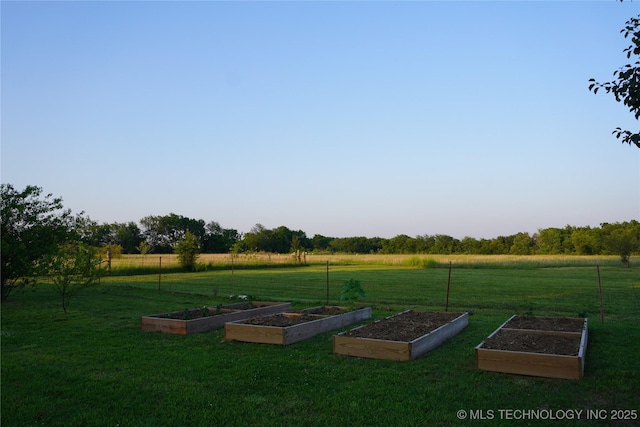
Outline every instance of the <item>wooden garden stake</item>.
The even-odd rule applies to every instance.
[[[601,283],[599,266],[597,266],[598,286],[599,302],[601,323],[605,324],[604,323],[604,316],[603,307],[602,294]]]
[[[234,295],[235,295],[234,286],[234,256],[232,253],[231,260],[231,280],[232,290],[231,294]]]
[[[326,266],[326,305],[329,305],[329,262],[327,259]]]
[[[446,297],[446,301],[445,312],[449,311],[448,310],[449,295],[450,289],[451,272],[452,266],[452,262],[450,261],[449,265],[448,280]]]

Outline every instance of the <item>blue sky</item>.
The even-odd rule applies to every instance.
[[[1,2],[1,179],[19,188],[32,184],[63,198],[64,206],[100,222],[135,222],[148,215],[178,214],[246,232],[258,222],[268,228],[281,226],[332,237],[442,234],[488,238],[551,227],[583,226],[640,219],[640,150],[618,142],[610,133],[616,126],[637,130],[639,122],[610,95],[588,92],[588,78],[607,82],[626,59],[622,51],[631,43],[619,34],[626,20],[640,12],[637,2],[204,2]]]

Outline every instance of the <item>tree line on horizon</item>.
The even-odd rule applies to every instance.
[[[310,238],[303,230],[292,230],[285,226],[269,229],[258,223],[250,231],[243,234],[234,229],[224,228],[214,221],[207,222],[171,213],[163,216],[147,216],[136,222],[101,224],[86,218],[83,224],[83,242],[98,247],[111,247],[113,254],[163,253],[173,253],[176,245],[189,233],[198,240],[200,253],[253,253],[257,252],[276,253],[298,253],[302,252],[323,253],[380,254],[429,254],[528,255],[542,254],[587,255],[602,255],[611,254],[623,256],[623,260],[640,250],[640,222],[635,220],[619,223],[603,223],[598,227],[568,225],[562,228],[544,228],[533,234],[523,232],[489,239],[468,237],[460,239],[444,234],[410,236],[403,234],[390,238],[355,236],[338,238],[316,234]]]
[[[173,213],[166,215],[148,215],[137,222],[113,223],[100,223],[83,214],[75,216],[72,227],[80,240],[86,245],[99,248],[109,248],[113,256],[121,254],[174,253],[176,245],[189,233],[197,240],[199,253],[238,253],[251,252],[284,253],[301,252],[369,254],[450,254],[513,255],[558,254],[573,255],[631,254],[640,251],[640,222],[633,220],[620,223],[603,223],[598,227],[568,225],[562,228],[544,228],[533,234],[523,232],[489,239],[468,237],[460,239],[444,234],[410,236],[403,234],[390,238],[355,236],[351,237],[333,237],[316,234],[310,238],[303,230],[292,230],[285,226],[269,229],[258,223],[249,232],[241,233],[237,229],[224,228],[217,222],[191,218]],[[3,184],[4,199],[9,199],[7,191],[19,194],[10,184]],[[64,211],[59,198],[58,210],[68,216],[71,211]],[[30,195],[39,197],[41,189],[31,186],[39,191]],[[9,215],[3,211],[3,217]]]

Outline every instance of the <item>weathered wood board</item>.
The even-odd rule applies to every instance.
[[[468,325],[468,313],[465,312],[453,320],[422,336],[410,341],[399,341],[345,336],[344,332],[333,337],[333,350],[334,354],[367,358],[403,361],[415,360],[440,345],[448,339],[456,335]],[[375,322],[384,322],[387,318]],[[391,317],[399,316],[403,312]]]
[[[478,369],[489,371],[550,378],[571,379],[581,379],[584,375],[585,358],[588,336],[587,318],[582,319],[582,331],[565,332],[523,329],[513,329],[505,326],[516,316],[512,316],[490,335],[487,339],[492,338],[501,331],[520,331],[524,333],[543,336],[547,338],[555,336],[561,339],[568,337],[574,337],[577,343],[579,338],[579,348],[576,356],[518,351],[502,350],[485,348],[486,340],[475,347],[476,365]]]
[[[291,310],[291,303],[273,302],[244,302],[225,305],[220,308],[221,314],[185,320],[186,319],[172,318],[180,315],[183,311],[146,316],[141,317],[140,327],[141,331],[157,331],[184,335],[209,331],[223,327],[226,322],[246,319],[262,315],[268,315],[285,312]],[[209,311],[213,313],[217,311],[219,307],[208,307]]]
[[[287,345],[307,339],[319,334],[346,326],[370,318],[372,314],[372,309],[368,307],[335,315],[327,315],[329,316],[311,314],[315,311],[319,311],[320,307],[313,308],[299,311],[314,317],[315,319],[308,322],[298,324],[284,327],[276,326],[254,325],[246,323],[246,320],[225,323],[225,340],[229,341],[233,340],[238,341],[257,343]]]

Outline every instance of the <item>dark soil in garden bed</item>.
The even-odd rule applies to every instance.
[[[311,310],[302,310],[298,311],[309,314],[313,314],[329,316],[343,314],[349,311],[349,309],[343,307],[335,306],[324,306]]]
[[[248,324],[266,326],[285,327],[308,322],[319,319],[320,317],[316,315],[304,314],[298,314],[294,315],[290,314],[278,314],[260,317],[255,317],[243,323]]]
[[[249,302],[244,302],[220,307],[207,307],[191,309],[187,309],[158,316],[159,317],[183,320],[189,320],[220,315],[246,310],[268,306],[268,304],[255,303]]]
[[[497,350],[504,350],[509,351],[576,356],[578,355],[581,341],[581,335],[572,336],[568,335],[564,336],[522,331],[508,330],[502,329],[491,337],[486,339],[482,348]]]
[[[429,333],[441,326],[452,321],[461,316],[462,313],[449,313],[408,311],[401,314],[377,321],[349,331],[345,332],[343,336],[406,342],[409,342]]]
[[[544,317],[530,316],[516,316],[507,323],[503,328],[518,329],[525,329],[551,331],[576,332],[581,332],[584,325],[584,320],[579,318]]]
[[[161,317],[183,320],[189,320],[201,318],[214,316],[239,311],[239,309],[229,310],[231,309],[221,309],[211,308],[209,309],[194,309],[186,310],[178,312],[171,313]]]

